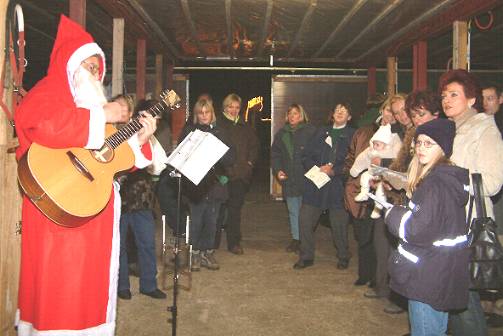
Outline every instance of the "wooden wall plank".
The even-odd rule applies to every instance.
[[[112,69],[112,97],[123,93],[124,81],[123,73],[124,71],[123,67],[124,61],[124,29],[125,27],[124,18],[113,18],[113,36]]]
[[[6,151],[12,146],[13,140],[13,130],[4,114],[0,111],[0,233],[0,335],[15,336],[14,323],[15,314],[17,307],[17,298],[19,271],[20,251],[20,236],[17,232],[17,226],[20,220],[21,197],[17,183],[17,164],[14,154]],[[0,45],[0,49],[4,51],[5,45],[5,31],[6,11],[9,0],[0,0]],[[12,87],[8,87],[4,92],[4,100],[8,106],[11,106],[11,101]],[[0,53],[0,72],[3,66],[5,53]],[[10,76],[10,71],[7,67],[6,72],[6,76]]]

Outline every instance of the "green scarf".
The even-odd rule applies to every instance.
[[[329,132],[329,134],[331,137],[332,143],[332,147],[335,147],[335,143],[336,144],[339,137],[341,133],[341,132],[344,128],[344,127],[342,128],[331,128]]]
[[[301,123],[294,127],[287,123],[283,128],[285,132],[282,134],[282,138],[281,138],[283,142],[284,143],[288,153],[291,160],[293,159],[294,148],[293,143],[293,133],[294,133],[305,126],[305,123]]]
[[[223,115],[229,120],[234,122],[234,124],[237,124],[240,118],[239,113],[236,118],[235,118],[229,114],[225,112],[223,112]]]

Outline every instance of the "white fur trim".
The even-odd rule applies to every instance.
[[[114,211],[113,232],[111,253],[109,281],[109,298],[107,308],[107,312],[106,323],[115,325],[117,305],[117,296],[119,272],[120,241],[120,235],[119,231],[121,211],[121,199],[119,191],[120,187],[119,182],[115,181],[113,182],[114,196]]]
[[[32,324],[24,321],[19,321],[17,325],[18,330],[17,331],[17,336],[113,336],[115,332],[115,321],[112,323],[105,323],[101,325],[95,327],[79,330],[47,330],[41,331],[34,329]]]
[[[146,158],[141,151],[141,147],[139,143],[138,136],[137,132],[130,138],[127,141],[131,148],[135,156],[135,167],[142,169],[152,164],[152,161]],[[149,141],[147,145],[151,146]],[[153,154],[153,149],[152,152]]]
[[[73,86],[73,77],[76,71],[79,67],[82,62],[89,57],[97,54],[102,57],[102,63],[103,69],[101,70],[103,74],[101,77],[101,81],[103,81],[104,75],[106,72],[105,63],[105,56],[102,50],[95,42],[85,44],[78,48],[72,55],[69,60],[67,64],[67,75],[68,81],[72,95],[75,97],[75,89]]]
[[[90,149],[98,149],[102,147],[104,143],[105,137],[105,126],[106,122],[105,113],[103,107],[99,106],[95,106],[88,111],[90,111],[89,126],[89,134],[87,143],[85,148]]]

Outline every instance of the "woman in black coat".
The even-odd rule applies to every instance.
[[[191,215],[190,234],[191,243],[193,246],[193,255],[192,270],[197,271],[202,266],[212,270],[220,269],[215,257],[214,252],[215,237],[217,228],[217,220],[221,204],[226,200],[228,194],[226,184],[228,180],[224,172],[224,167],[230,166],[233,163],[235,155],[232,147],[227,152],[208,172],[198,185],[196,185],[184,177],[182,190],[184,195],[188,200]],[[193,110],[194,118],[192,123],[187,123],[182,131],[179,143],[191,132],[197,129],[202,131],[211,133],[229,146],[229,142],[222,129],[217,127],[215,113],[211,101],[205,99],[201,99],[196,102]]]
[[[304,168],[302,164],[302,158],[303,152],[308,142],[312,137],[316,130],[316,128],[308,123],[308,117],[303,107],[298,104],[290,105],[286,114],[285,124],[276,134],[271,149],[271,164],[273,173],[280,183],[282,187],[283,197],[287,205],[289,216],[289,221],[292,239],[287,248],[287,252],[297,252],[300,246],[299,229],[299,215],[302,202],[302,189],[304,181]]]
[[[468,274],[469,252],[467,245],[467,226],[465,216],[465,206],[468,200],[469,181],[468,170],[453,165],[448,159],[452,153],[453,141],[455,134],[455,123],[446,119],[434,119],[418,127],[415,136],[415,154],[409,168],[407,194],[410,199],[408,206],[393,206],[386,215],[385,222],[391,233],[399,238],[398,250],[392,254],[389,261],[390,286],[393,290],[409,299],[409,316],[412,335],[444,335],[447,328],[448,315],[447,311],[464,309],[468,302],[469,272]]]

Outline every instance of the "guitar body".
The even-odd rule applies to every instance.
[[[50,219],[60,225],[70,227],[80,226],[104,209],[110,198],[114,176],[119,172],[129,169],[134,165],[135,159],[133,152],[127,142],[123,142],[114,149],[106,145],[99,150],[90,150],[82,148],[53,149],[33,143],[26,154],[20,159],[18,166],[18,179],[23,190],[35,205]],[[110,135],[116,132],[116,128],[107,123],[106,128],[106,134]]]

